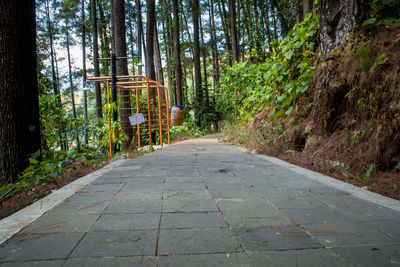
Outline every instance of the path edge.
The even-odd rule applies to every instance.
[[[46,212],[77,192],[89,183],[97,179],[101,176],[107,173],[125,161],[126,160],[117,160],[112,162],[100,169],[86,175],[74,181],[55,191],[43,198],[7,217],[0,220],[0,245],[9,239],[21,230],[33,222]]]
[[[246,153],[250,153],[258,157],[290,170],[296,173],[304,175],[310,178],[323,184],[331,186],[339,190],[344,191],[352,195],[361,199],[366,200],[385,207],[396,211],[400,213],[400,201],[387,197],[378,194],[345,182],[323,174],[292,164],[280,159],[274,157],[263,155],[258,154],[254,151],[251,151],[245,148],[238,146],[239,149]]]

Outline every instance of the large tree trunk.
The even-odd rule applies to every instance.
[[[286,36],[289,31],[289,25],[287,21],[280,5],[277,0],[271,0],[272,3],[275,7],[277,11],[279,21],[280,21],[282,29],[282,32],[283,36]]]
[[[35,13],[35,0],[26,1],[2,0],[0,4],[0,53],[1,57],[0,64],[0,139],[0,183],[16,182],[18,177],[18,173],[24,169],[29,165],[28,159],[30,155],[40,149],[40,138],[39,109],[36,59],[36,36]]]
[[[343,41],[348,39],[350,31],[351,31],[356,27],[364,20],[367,13],[367,0],[341,0],[335,1],[325,0],[321,0],[319,9],[320,11],[320,29],[321,51],[323,55],[325,55],[339,45]]]
[[[203,98],[201,82],[201,75],[200,56],[200,52],[199,29],[199,15],[200,13],[199,0],[192,0],[192,5],[193,27],[194,42],[193,49],[193,56],[195,75],[195,79],[196,97],[195,110],[196,124],[199,128],[201,126],[201,122],[202,114],[201,110],[203,103]]]
[[[164,85],[164,80],[163,69],[162,64],[160,47],[158,34],[157,25],[156,25],[154,33],[154,43],[155,59],[155,63],[157,80],[159,83]],[[161,90],[160,93],[163,94],[163,90]]]
[[[206,63],[207,59],[207,49],[205,45],[203,29],[201,15],[199,18],[200,25],[201,41],[201,50],[203,65],[203,72],[204,84],[205,102],[205,106],[208,107],[209,105],[209,97],[208,86],[207,67]]]
[[[115,35],[114,36],[115,51],[117,58],[123,58],[121,59],[117,59],[116,66],[117,75],[128,75],[127,61],[126,59],[127,55],[126,38],[125,13],[125,0],[112,0],[113,6],[113,26]],[[128,140],[123,139],[122,145],[123,149],[128,149],[132,139],[133,135],[133,130],[130,124],[129,120],[129,116],[131,116],[131,110],[130,97],[129,90],[118,90],[119,95],[123,101],[119,103],[119,109],[121,125],[121,128],[124,134],[128,135]]]
[[[174,50],[175,72],[175,83],[176,101],[177,105],[183,105],[182,88],[182,69],[180,55],[180,50],[179,29],[179,24],[178,1],[176,0],[172,0],[173,6],[173,34]]]
[[[92,32],[93,52],[94,77],[99,77],[100,75],[99,61],[98,42],[97,16],[96,4],[96,0],[91,0],[91,12]],[[101,88],[99,83],[95,83],[96,103],[96,112],[97,118],[102,118],[102,107]]]

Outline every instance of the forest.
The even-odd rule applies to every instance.
[[[0,2],[0,202],[20,192],[27,192],[37,185],[52,183],[60,187],[59,179],[67,168],[96,168],[109,160],[108,150],[110,133],[116,129],[119,135],[113,135],[112,143],[120,150],[113,157],[124,155],[133,156],[146,152],[138,151],[132,126],[123,124],[118,118],[109,125],[110,114],[122,105],[106,101],[111,97],[104,85],[88,81],[89,77],[107,77],[111,75],[110,58],[114,52],[119,59],[116,64],[117,75],[143,74],[168,88],[169,105],[184,105],[185,120],[182,126],[170,126],[171,141],[200,136],[222,130],[227,141],[310,168],[388,196],[399,199],[400,173],[400,64],[400,2],[387,0],[192,0],[188,1],[166,0],[31,0],[21,4],[11,0]],[[149,144],[149,140],[143,138],[143,145]]]

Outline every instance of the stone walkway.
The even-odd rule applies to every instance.
[[[215,135],[204,138],[183,142],[136,159],[126,160],[117,167],[93,181],[28,226],[0,247],[0,266],[216,266],[400,266],[400,203],[397,211],[356,197],[348,192],[332,187],[235,147],[218,143]]]

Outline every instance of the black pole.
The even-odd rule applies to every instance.
[[[112,100],[112,104],[116,103],[117,101],[117,93],[116,86],[117,80],[116,75],[117,77],[116,70],[116,55],[117,54],[113,53],[111,55],[111,86]],[[118,117],[117,110],[113,108],[112,119],[113,122],[117,122],[118,121]],[[117,151],[118,153],[118,148],[116,144],[114,142],[113,144],[113,153],[114,155]],[[118,129],[115,129],[114,132],[114,137],[117,137],[118,135]]]

